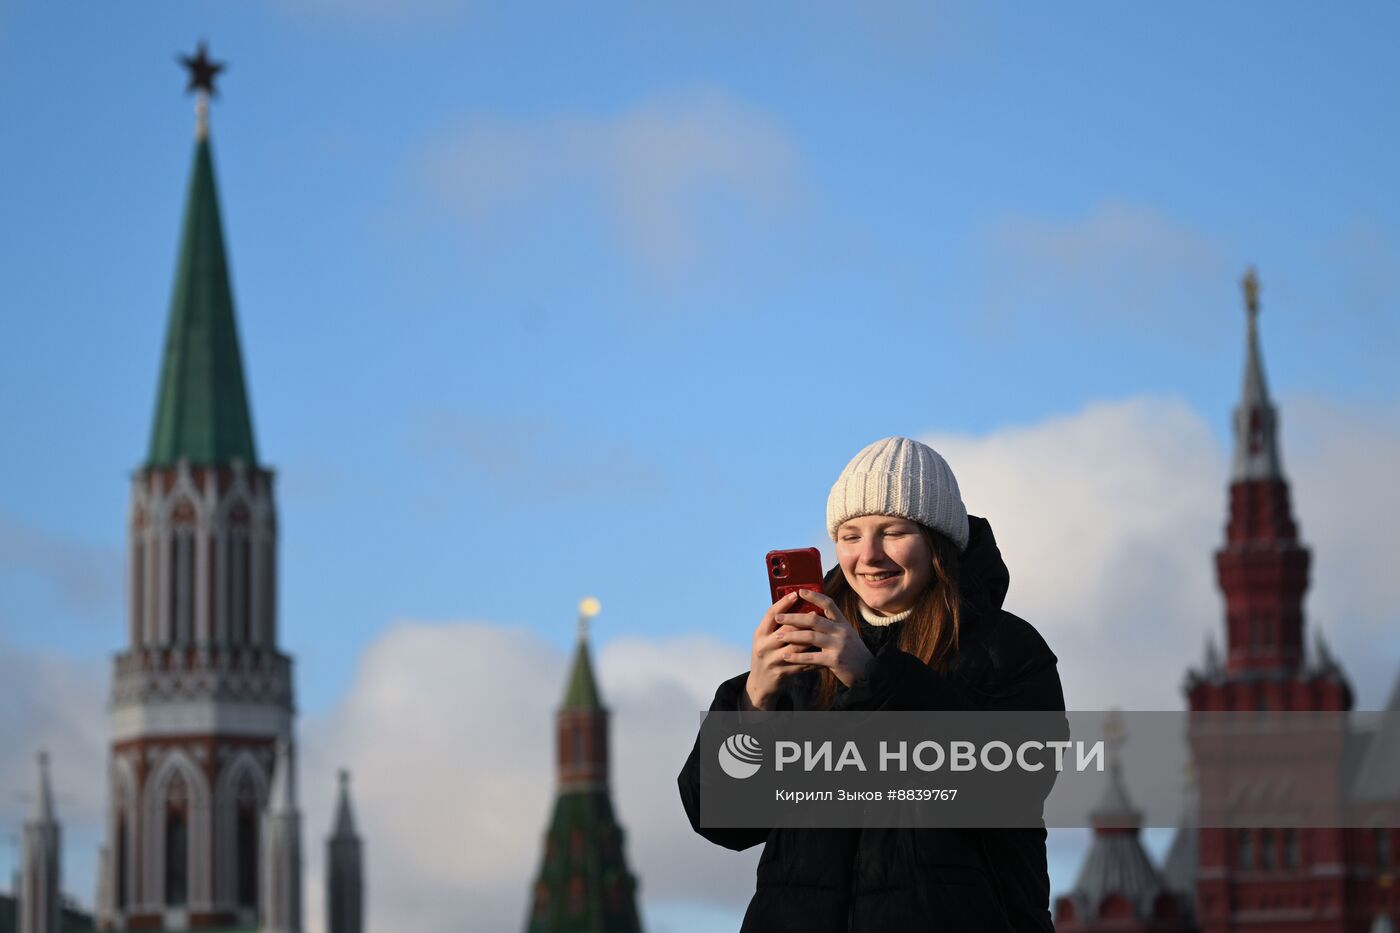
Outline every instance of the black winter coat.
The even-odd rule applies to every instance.
[[[680,794],[693,829],[713,842],[739,851],[765,841],[757,872],[757,887],[744,919],[741,933],[903,933],[907,931],[1052,931],[1044,829],[896,829],[700,828],[698,741],[678,777]],[[1032,625],[1001,608],[1010,579],[987,520],[970,516],[970,539],[960,564],[962,614],[958,653],[942,674],[889,643],[881,646],[864,678],[836,695],[833,710],[1065,710],[1055,656]],[[790,677],[778,708],[812,709],[818,677],[814,672]],[[711,710],[738,710],[746,687],[747,672],[719,685]]]

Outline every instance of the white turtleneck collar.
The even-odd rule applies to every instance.
[[[913,608],[891,615],[878,615],[862,602],[860,606],[860,614],[868,624],[878,627],[885,627],[908,619],[912,614]]]

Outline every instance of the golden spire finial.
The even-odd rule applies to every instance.
[[[599,600],[590,596],[581,600],[579,604],[578,631],[580,641],[586,640],[588,635],[588,628],[589,620],[600,612],[601,608]]]
[[[1243,278],[1242,283],[1245,299],[1246,308],[1252,322],[1259,311],[1259,292],[1260,288],[1257,273],[1254,267],[1250,265]]]

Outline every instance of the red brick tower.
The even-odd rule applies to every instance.
[[[1234,412],[1234,447],[1225,543],[1215,554],[1218,583],[1225,599],[1225,658],[1208,645],[1204,669],[1189,672],[1185,687],[1191,711],[1346,711],[1354,703],[1351,687],[1319,635],[1310,658],[1307,654],[1303,599],[1309,583],[1310,551],[1300,542],[1280,453],[1278,414],[1268,395],[1258,333],[1258,284],[1252,269],[1244,279],[1247,343],[1241,400]],[[1373,918],[1376,876],[1365,851],[1373,834],[1364,830],[1272,828],[1230,829],[1203,827],[1197,830],[1196,919],[1203,933],[1248,930],[1366,932]],[[1222,746],[1199,742],[1194,747],[1201,798],[1225,801],[1231,793],[1251,792],[1248,761],[1226,767]],[[1315,768],[1306,793],[1341,801],[1346,792],[1335,765]],[[1347,737],[1338,733],[1336,751]]]
[[[587,620],[598,611],[597,601],[589,597],[580,605],[579,640],[566,691],[556,719],[556,738],[558,787],[553,815],[544,839],[544,851],[525,921],[525,933],[640,933],[642,926],[637,904],[637,881],[628,866],[624,851],[624,833],[612,806],[609,780],[608,711],[603,705],[592,668],[587,637]]]
[[[116,657],[112,693],[106,843],[100,861],[99,925],[105,929],[196,930],[256,923],[263,875],[263,815],[274,779],[274,751],[282,742],[289,762],[293,711],[291,660],[278,649],[276,558],[277,524],[272,472],[259,465],[238,340],[207,123],[208,100],[218,68],[201,50],[186,62],[198,92],[196,137],[153,427],[146,458],[132,476],[128,532],[129,605],[126,646]],[[300,876],[287,882],[299,892]]]

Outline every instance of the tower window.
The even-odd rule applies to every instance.
[[[167,805],[165,835],[165,875],[164,880],[165,900],[168,905],[184,905],[188,900],[188,859],[189,855],[186,818],[188,796],[184,778],[178,774],[171,780],[167,793]]]
[[[170,623],[169,642],[177,644],[188,643],[192,626],[194,599],[194,580],[193,541],[188,528],[177,526],[170,542],[170,558],[169,605]]]
[[[184,905],[187,900],[187,861],[188,855],[187,834],[184,811],[168,812],[166,821],[165,882],[165,898],[167,903],[173,905]]]
[[[251,781],[245,773],[240,783],[237,796],[236,855],[237,877],[237,902],[240,907],[255,908],[258,903],[257,877],[258,851],[258,803],[256,793]]]
[[[133,649],[143,643],[143,625],[145,613],[145,599],[144,580],[145,568],[144,553],[145,549],[144,544],[138,537],[132,548],[131,573],[131,602],[132,610],[131,629],[131,642]]]
[[[125,811],[118,814],[117,821],[115,845],[116,870],[115,875],[115,905],[117,909],[124,910],[127,904],[128,870],[128,859],[127,855],[128,841],[128,831]]]
[[[235,525],[229,535],[226,553],[227,566],[226,581],[228,597],[228,637],[230,642],[236,645],[246,645],[250,639],[251,555],[251,544],[246,527]]]

